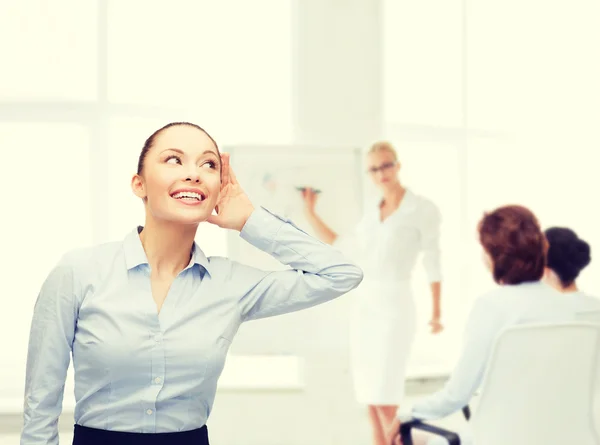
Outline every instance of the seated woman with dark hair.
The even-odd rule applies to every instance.
[[[591,260],[590,245],[579,237],[572,229],[560,227],[551,227],[544,232],[549,244],[546,271],[544,277],[546,283],[563,293],[568,293],[570,297],[574,299],[574,303],[578,305],[581,312],[594,311],[600,311],[600,299],[590,296],[580,290],[575,282],[582,270],[588,266]]]
[[[498,287],[476,299],[467,322],[461,354],[449,379],[441,390],[415,403],[409,412],[398,413],[388,437],[389,443],[397,442],[400,419],[413,418],[424,420],[440,419],[459,411],[468,404],[482,381],[494,342],[501,331],[510,326],[534,322],[557,322],[574,320],[576,307],[573,301],[542,282],[546,264],[547,241],[534,214],[526,208],[514,205],[502,207],[484,215],[478,226],[479,240],[483,249],[484,262],[490,271]],[[414,437],[414,442],[440,445],[449,443],[444,438],[435,436]],[[467,431],[461,434],[461,444],[472,444],[471,434]]]

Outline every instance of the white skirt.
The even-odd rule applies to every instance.
[[[400,405],[404,397],[406,370],[415,334],[415,325],[416,311],[409,282],[370,282],[365,280],[355,292],[356,298],[350,322],[350,350],[351,368],[356,398],[359,403],[370,405]]]

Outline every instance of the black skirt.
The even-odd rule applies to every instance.
[[[206,425],[201,428],[189,431],[169,433],[143,433],[119,432],[85,427],[75,424],[74,431],[73,445],[178,445],[209,445],[208,432]]]

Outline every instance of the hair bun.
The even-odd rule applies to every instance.
[[[576,253],[573,257],[579,268],[582,269],[590,263],[591,259],[591,252],[590,245],[586,242],[578,238],[576,245],[575,244],[576,249]]]

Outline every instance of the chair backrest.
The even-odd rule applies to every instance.
[[[537,444],[552,445],[557,444],[600,445],[600,426],[594,416],[594,394],[597,390],[600,358],[600,325],[587,322],[523,325],[506,329],[498,338],[491,355],[482,387],[480,401],[472,421],[474,441],[477,445],[526,445]]]
[[[594,418],[598,424],[598,428],[600,431],[600,353],[598,356],[599,363],[598,366],[598,370],[596,373],[596,382],[594,404],[594,410],[593,408]],[[576,319],[579,321],[584,321],[600,325],[600,310],[587,310],[576,314]]]

